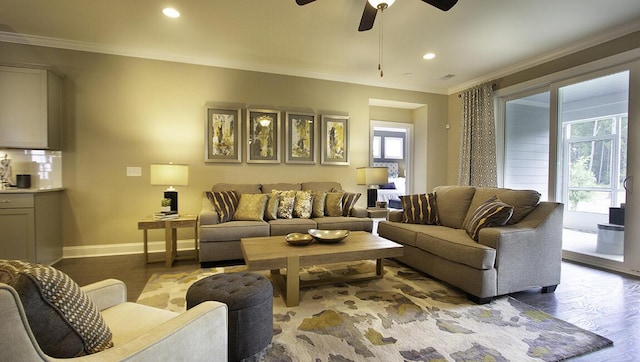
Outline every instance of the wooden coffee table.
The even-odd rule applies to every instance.
[[[382,278],[383,274],[383,268],[382,259],[403,256],[403,249],[402,245],[364,231],[351,232],[347,238],[338,243],[320,243],[316,242],[305,246],[294,246],[287,243],[284,236],[241,238],[241,248],[249,270],[271,270],[272,279],[281,293],[286,305],[290,307],[299,305],[299,293],[300,287],[323,284]],[[313,281],[300,281],[299,267],[371,259],[376,259],[376,273],[365,274]],[[280,268],[286,268],[286,276],[280,273]]]

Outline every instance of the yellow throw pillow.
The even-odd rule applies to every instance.
[[[234,220],[241,221],[262,221],[264,216],[264,212],[268,199],[268,195],[264,194],[242,194],[239,201],[238,206],[234,214]]]
[[[339,192],[331,192],[327,194],[325,200],[325,216],[342,216],[342,203],[343,193]]]
[[[326,195],[327,193],[323,191],[313,191],[312,217],[323,217],[325,214],[325,203]]]
[[[277,213],[279,202],[279,194],[275,193],[270,193],[272,194],[267,194],[269,195],[269,199],[265,210],[265,214],[264,216],[266,220],[273,220],[277,219]]]
[[[277,212],[277,217],[287,219],[293,218],[293,213],[294,205],[295,201],[296,191],[284,191],[272,190],[272,193],[278,194],[279,200]]]

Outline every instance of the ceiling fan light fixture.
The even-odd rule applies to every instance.
[[[369,4],[376,9],[385,9],[391,6],[396,1],[394,0],[368,0]]]

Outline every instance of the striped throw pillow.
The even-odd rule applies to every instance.
[[[401,203],[403,210],[403,217],[402,222],[406,223],[419,224],[437,225],[439,220],[438,221],[436,198],[435,193],[431,193],[427,194],[417,194],[400,196]]]
[[[208,193],[209,197],[213,204],[215,209],[219,216],[221,223],[226,222],[233,220],[234,214],[239,202],[239,198],[237,194],[233,191],[223,191],[219,192]]]
[[[501,201],[497,196],[493,196],[478,207],[473,214],[463,225],[463,227],[469,236],[476,241],[478,242],[479,232],[482,228],[500,226],[505,225],[513,215],[513,206],[507,204]]]
[[[341,216],[350,216],[351,212],[351,210],[355,207],[356,203],[360,197],[362,193],[353,193],[345,192],[343,196],[342,203],[342,209],[343,215]]]

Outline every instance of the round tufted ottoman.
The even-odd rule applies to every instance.
[[[273,288],[271,282],[264,276],[257,274],[244,272],[211,275],[202,279],[190,286],[186,294],[187,310],[204,301],[218,301],[226,304],[228,308],[228,361],[237,361],[251,356],[259,352],[271,343],[273,332]]]

